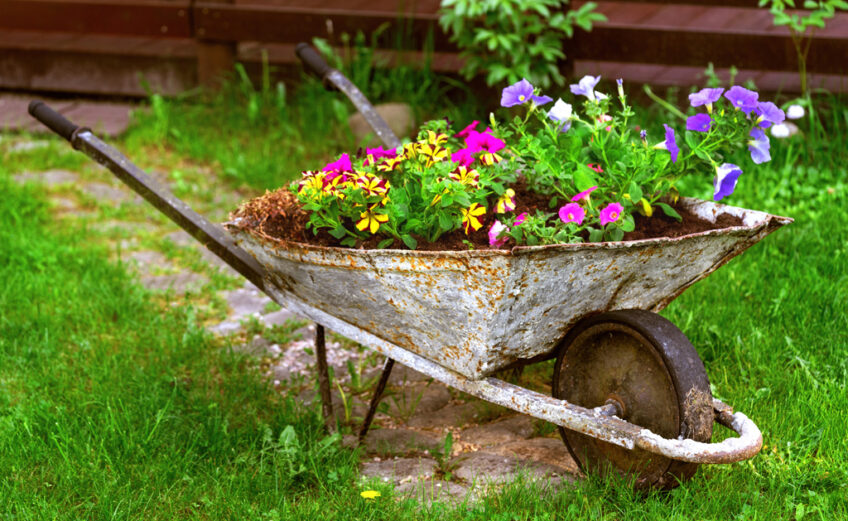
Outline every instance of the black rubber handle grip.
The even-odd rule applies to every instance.
[[[299,58],[307,67],[321,78],[323,79],[328,72],[332,69],[318,52],[308,44],[302,42],[296,45],[296,54]]]
[[[29,114],[59,135],[70,142],[74,133],[79,127],[68,120],[63,116],[55,111],[42,101],[38,100],[30,101],[28,108]]]

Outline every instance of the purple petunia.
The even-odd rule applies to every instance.
[[[665,147],[669,152],[671,156],[672,162],[675,163],[678,157],[679,149],[676,143],[674,129],[670,127],[666,124],[663,124],[665,131]]]
[[[589,75],[585,75],[577,84],[571,84],[570,87],[571,92],[576,95],[582,95],[593,101],[597,100],[594,89],[601,78],[601,76],[593,77]]]
[[[738,178],[742,174],[742,170],[734,164],[725,163],[716,168],[716,176],[714,179],[714,200],[719,201],[724,197],[732,194],[735,188]]]
[[[724,97],[729,100],[734,107],[748,114],[756,109],[758,101],[758,93],[749,90],[739,86],[732,86],[724,95]]]
[[[748,141],[748,148],[751,154],[752,159],[755,164],[759,164],[770,161],[771,157],[769,152],[770,146],[769,140],[763,131],[757,128],[751,130],[750,135],[753,139]]]
[[[548,96],[534,96],[534,86],[526,79],[522,80],[514,84],[503,89],[501,101],[501,106],[506,107],[511,107],[523,104],[531,100],[537,107],[548,103],[553,100]]]
[[[696,107],[706,105],[708,112],[712,113],[712,103],[713,103],[719,100],[724,90],[723,88],[704,88],[698,92],[689,95],[690,104],[692,107]]]
[[[709,132],[712,119],[708,114],[700,113],[695,115],[688,118],[686,124],[686,129],[688,130],[700,132]]]
[[[762,128],[768,128],[774,124],[782,123],[786,118],[786,114],[772,102],[761,102],[756,105],[755,112],[758,116],[756,120],[758,126]]]

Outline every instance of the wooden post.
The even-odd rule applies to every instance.
[[[196,31],[198,57],[197,62],[198,79],[200,86],[214,90],[220,87],[222,80],[234,69],[236,54],[236,42],[225,42],[204,39],[204,31],[202,27]],[[204,0],[205,3],[233,4],[235,0]],[[205,8],[200,7],[201,11]]]

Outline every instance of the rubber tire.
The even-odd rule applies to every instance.
[[[581,320],[560,343],[554,371],[552,391],[554,397],[570,401],[573,396],[581,394],[578,383],[573,380],[580,370],[579,364],[606,367],[613,372],[612,362],[597,356],[590,362],[584,362],[588,347],[587,342],[599,338],[605,328],[611,328],[608,342],[615,342],[614,334],[623,334],[639,343],[641,349],[650,350],[648,362],[663,365],[674,389],[667,388],[667,403],[652,403],[632,404],[631,409],[640,409],[639,413],[625,410],[622,420],[637,416],[644,418],[648,411],[665,406],[671,415],[676,407],[679,424],[676,432],[666,432],[667,437],[683,437],[702,442],[710,442],[713,421],[712,398],[709,381],[703,363],[688,338],[671,322],[657,314],[641,310],[621,310],[595,315]],[[639,450],[627,451],[628,455],[645,462],[643,466],[655,465],[654,473],[646,475],[634,471],[634,465],[611,460],[608,454],[621,454],[623,448],[559,427],[561,437],[578,466],[585,472],[592,468],[604,473],[611,467],[624,476],[635,478],[634,485],[637,489],[659,488],[670,489],[693,477],[699,464],[673,460]],[[605,403],[573,403],[592,409]],[[576,448],[579,444],[583,448],[584,454],[578,454]],[[623,392],[619,389],[609,388],[608,393]],[[665,425],[676,422],[666,418]],[[601,386],[615,386],[602,381]]]

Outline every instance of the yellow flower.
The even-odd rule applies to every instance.
[[[492,165],[501,161],[502,157],[498,154],[484,151],[479,157],[481,162],[482,163],[487,166],[492,166]]]
[[[384,214],[380,214],[373,212],[373,205],[372,208],[360,214],[361,220],[356,223],[356,228],[361,231],[369,230],[371,234],[375,234],[378,230],[381,224],[386,222],[389,220],[389,216]]]
[[[439,133],[438,134],[431,130],[428,130],[428,136],[427,143],[431,145],[441,145],[447,143],[447,135]]]
[[[403,155],[392,158],[387,158],[377,166],[377,171],[388,172],[393,171],[399,164],[403,162],[405,156],[401,156]]]
[[[381,497],[381,493],[379,491],[371,490],[365,490],[360,493],[361,497],[365,498],[366,499],[372,500],[377,497]]]
[[[440,162],[448,157],[450,152],[449,149],[441,147],[435,144],[420,144],[418,147],[418,154],[425,159],[425,165],[429,168],[436,162]]]
[[[414,159],[417,154],[419,143],[408,143],[403,146],[403,158],[408,159]]]
[[[496,209],[496,213],[504,213],[515,210],[515,192],[512,188],[508,188],[504,193],[499,199],[497,203]]]
[[[472,203],[468,209],[461,209],[463,227],[466,235],[469,234],[469,228],[473,228],[474,232],[478,230],[482,227],[482,223],[478,218],[486,213],[486,208],[481,206],[476,203]]]
[[[460,166],[454,171],[449,174],[450,178],[465,185],[473,186],[477,186],[479,178],[479,174],[476,169],[469,169],[465,166]]]

